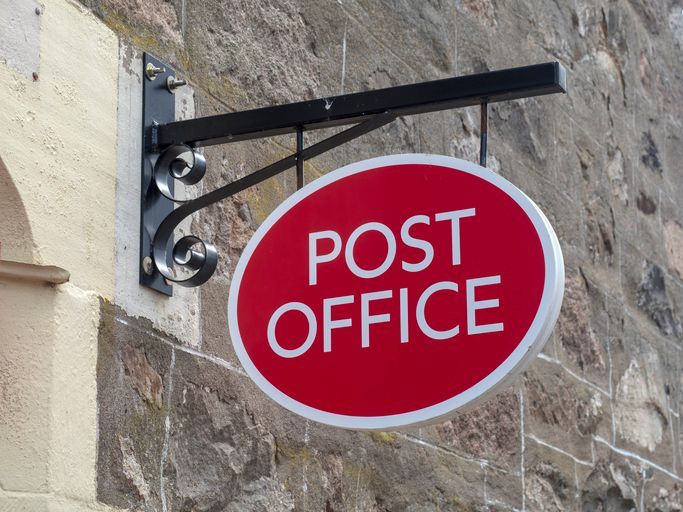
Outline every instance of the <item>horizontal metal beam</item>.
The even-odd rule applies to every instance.
[[[567,92],[565,68],[558,62],[547,63],[369,91],[232,113],[174,122],[160,125],[157,133],[159,147],[183,143],[195,146],[206,146],[285,134],[294,132],[299,128],[309,130],[359,123],[364,117],[389,111],[398,116],[417,114],[447,109],[478,105],[485,101],[489,103],[555,93]]]

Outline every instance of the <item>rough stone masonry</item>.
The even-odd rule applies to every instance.
[[[489,166],[521,188],[540,205],[557,230],[567,265],[566,293],[560,320],[544,351],[512,388],[482,405],[441,424],[404,432],[363,433],[339,430],[304,421],[271,402],[244,376],[227,335],[226,303],[231,272],[250,235],[276,205],[296,188],[293,170],[200,213],[192,229],[218,245],[222,260],[217,273],[198,293],[198,307],[191,311],[199,336],[172,335],[152,319],[130,315],[121,304],[102,303],[97,380],[99,408],[98,499],[106,504],[143,511],[493,511],[670,512],[682,510],[681,406],[683,326],[683,8],[680,0],[515,1],[487,0],[231,0],[81,0],[120,36],[123,71],[137,77],[140,51],[149,51],[175,66],[193,89],[196,115],[207,115],[558,59],[568,69],[570,93],[491,105]],[[429,152],[476,160],[478,148],[478,109],[465,109],[405,118],[306,164],[306,180],[362,158],[401,152]],[[292,136],[206,149],[209,190],[275,160],[294,149]]]

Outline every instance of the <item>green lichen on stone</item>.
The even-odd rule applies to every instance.
[[[304,165],[304,175],[308,181],[312,181],[322,176],[327,173],[327,172],[322,169],[309,161],[306,161]]]
[[[266,181],[247,190],[245,194],[250,205],[253,218],[256,223],[261,224],[276,207],[287,197],[286,176],[283,175]],[[267,162],[274,162],[283,158],[290,154],[286,149],[281,146],[274,143],[269,143],[264,152],[264,157]]]
[[[308,464],[315,460],[315,454],[308,448],[304,446],[299,446],[283,445],[277,442],[276,451],[276,457],[292,460],[296,464]]]
[[[253,219],[257,224],[261,224],[276,207],[290,194],[295,191],[294,167],[279,176],[247,189],[244,193],[250,206]],[[290,155],[294,152],[294,148],[286,148],[275,142],[267,141],[267,145],[264,151],[264,161],[269,162],[274,162]],[[310,162],[305,162],[304,169],[305,181],[310,182],[326,174],[324,170]]]
[[[375,431],[370,433],[370,437],[377,443],[384,444],[388,444],[392,446],[398,446],[398,434],[395,432]]]
[[[126,426],[125,430],[129,437],[136,439],[147,439],[151,440],[162,438],[165,434],[164,420],[166,416],[166,412],[147,407],[143,412],[132,412],[126,419]],[[157,417],[152,420],[151,416]]]
[[[100,297],[100,317],[98,329],[98,366],[106,361],[109,361],[115,349],[115,340],[113,332],[114,318],[116,310],[116,306],[109,301]]]
[[[471,505],[464,502],[457,497],[453,496],[449,500],[457,512],[474,512],[475,508]]]
[[[122,17],[115,11],[105,7],[103,10],[104,14],[102,18],[104,22],[113,32],[127,40],[136,46],[147,51],[153,51],[160,52],[162,48],[159,38],[150,33],[145,34],[138,28],[132,26]]]

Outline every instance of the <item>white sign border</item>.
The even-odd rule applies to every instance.
[[[552,332],[561,307],[564,290],[564,262],[560,244],[551,225],[543,213],[533,201],[514,185],[496,173],[471,162],[447,156],[426,154],[397,154],[368,159],[348,165],[327,174],[310,183],[283,201],[267,218],[257,230],[242,253],[233,275],[229,292],[228,309],[229,329],[235,351],[242,365],[251,379],[274,401],[300,416],[325,424],[349,429],[366,430],[387,430],[432,423],[470,407],[507,386],[516,375],[526,369],[542,348]],[[383,416],[356,416],[336,414],[311,407],[291,398],[268,381],[251,361],[242,341],[237,318],[238,294],[244,272],[255,249],[272,226],[288,211],[298,203],[318,190],[334,182],[355,174],[383,167],[401,164],[423,164],[445,167],[471,174],[487,181],[503,191],[519,205],[531,220],[540,239],[546,264],[544,287],[538,311],[528,331],[515,349],[502,364],[478,383],[459,394],[440,403],[410,412]]]

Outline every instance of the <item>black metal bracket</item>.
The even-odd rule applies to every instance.
[[[182,121],[174,121],[173,84],[178,83],[169,67],[145,53],[144,57],[141,228],[141,283],[171,296],[171,283],[196,287],[209,279],[215,270],[218,259],[216,248],[193,235],[186,236],[174,243],[173,234],[180,223],[193,213],[295,166],[298,189],[304,185],[303,162],[308,158],[312,158],[384,125],[401,116],[479,105],[481,114],[480,138],[480,164],[486,166],[488,103],[566,92],[566,71],[560,63],[554,62],[364,92]],[[194,185],[202,179],[207,165],[196,147],[235,142],[284,134],[296,133],[296,152],[270,165],[190,201],[174,199],[174,180]],[[355,125],[309,147],[304,147],[304,131],[346,125]],[[187,277],[177,276],[175,267],[181,268]],[[173,203],[183,203],[174,210]]]

